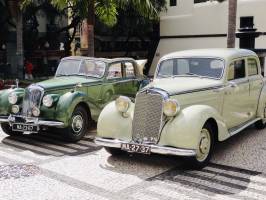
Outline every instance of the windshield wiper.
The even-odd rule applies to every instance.
[[[189,73],[180,74],[176,75],[172,75],[173,78],[178,77],[184,77],[189,76],[198,77],[202,78],[203,76],[196,74],[188,72]]]
[[[56,77],[67,76],[69,75],[63,74],[56,74]]]
[[[172,75],[158,75],[159,78],[165,78],[172,77]]]

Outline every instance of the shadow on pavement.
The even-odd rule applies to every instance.
[[[96,151],[102,148],[101,147],[93,143],[93,139],[90,136],[90,134],[86,136],[81,140],[76,143],[71,143],[64,141],[63,135],[59,134],[51,133],[39,133],[37,134],[27,134],[15,136],[8,136],[2,140],[2,144],[11,148],[17,151],[30,151],[40,155],[65,156],[64,155],[72,156],[76,156]],[[95,134],[92,131],[91,134]]]

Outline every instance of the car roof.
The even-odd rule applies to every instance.
[[[134,59],[132,58],[126,58],[128,57],[120,58],[116,58],[112,59],[106,58],[97,58],[93,57],[81,56],[68,56],[70,57],[65,57],[60,60],[71,60],[69,59],[76,60],[91,60],[102,61],[108,63],[110,63],[122,61],[134,61]]]
[[[212,57],[221,58],[225,60],[230,60],[241,57],[250,56],[256,56],[258,55],[254,52],[250,50],[242,49],[230,49],[222,48],[220,49],[202,49],[188,50],[176,52],[171,53],[164,56],[160,59],[162,60],[179,57]]]

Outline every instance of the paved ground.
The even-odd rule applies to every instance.
[[[8,137],[0,131],[0,200],[84,200],[129,199],[133,200],[184,199],[266,199],[266,130],[258,131],[253,128],[249,128],[228,141],[218,145],[212,163],[202,171],[190,171],[182,168],[183,160],[172,157],[153,156],[149,157],[140,155],[116,157],[112,157],[103,149],[92,142],[89,136],[75,144],[63,142],[59,136],[48,134],[36,134],[13,137]]]

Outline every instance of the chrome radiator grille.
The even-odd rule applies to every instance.
[[[157,143],[160,137],[160,133],[161,129],[163,113],[163,97],[161,94],[157,93],[144,93],[146,92],[137,94],[133,121],[132,132],[132,138],[134,142],[141,143]]]
[[[42,97],[44,92],[42,88],[38,86],[31,86],[25,89],[25,95],[23,101],[22,115],[29,117],[33,116],[32,115],[32,108],[35,107],[39,108],[40,106]]]

